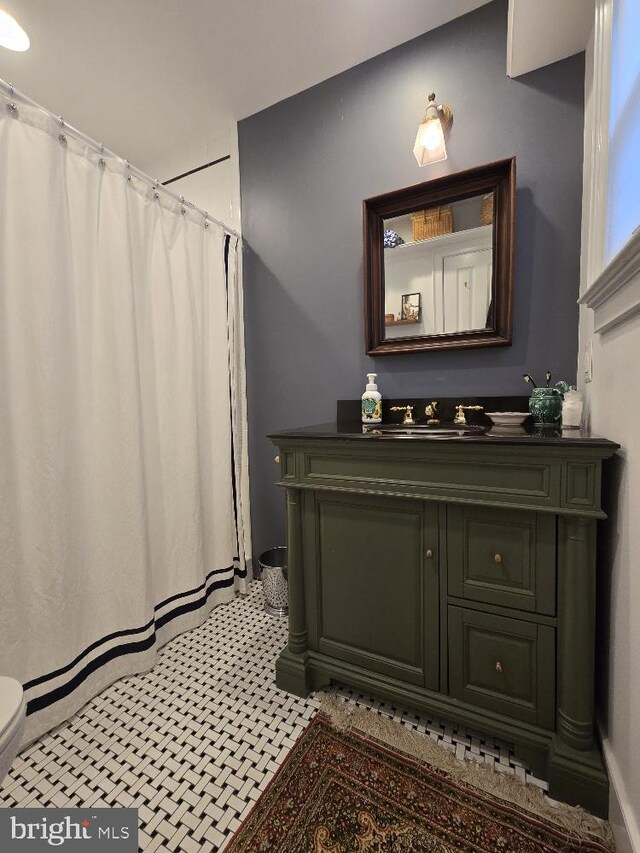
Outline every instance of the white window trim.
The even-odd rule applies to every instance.
[[[612,260],[604,267],[604,251],[607,221],[608,137],[611,76],[611,52],[613,0],[597,0],[596,5],[594,37],[593,110],[593,132],[591,138],[591,152],[592,174],[589,193],[589,217],[586,280],[588,285],[578,302],[594,310],[594,331],[603,333],[621,324],[640,311],[640,230],[636,229],[629,240]]]
[[[594,331],[603,333],[621,324],[640,311],[640,230],[636,229],[629,240],[580,298],[579,302],[594,310]]]

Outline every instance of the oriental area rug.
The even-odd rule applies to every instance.
[[[375,720],[376,737],[364,731],[369,711],[340,709],[332,696],[303,732],[274,778],[226,848],[225,853],[441,853],[609,853],[614,849],[608,824],[569,806],[542,805],[542,794],[534,812],[517,804],[517,788],[527,788],[512,778],[483,767],[458,773],[455,766],[474,763],[460,762],[425,736],[405,730],[392,720]],[[408,753],[407,747],[420,738],[429,752],[436,751],[436,758],[429,762]],[[474,785],[457,778],[468,772],[477,774]],[[505,783],[507,800],[492,793]],[[390,741],[401,741],[402,750]],[[547,809],[553,820],[541,813]],[[445,754],[440,762],[437,751]]]

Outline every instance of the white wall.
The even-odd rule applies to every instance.
[[[233,122],[228,132],[214,139],[189,144],[180,149],[161,156],[150,155],[145,161],[137,165],[162,182],[224,156],[231,155],[229,159],[170,184],[168,189],[205,210],[214,218],[239,231],[240,226],[240,193],[237,136],[237,124]]]
[[[175,152],[158,157],[151,156],[137,166],[162,182],[226,155],[230,155],[230,159],[197,172],[170,184],[168,189],[206,211],[217,220],[241,234],[241,214],[237,122],[230,125],[228,133],[214,139],[187,145]],[[251,530],[250,508],[248,498],[243,504],[243,525],[248,542],[246,555],[249,566],[253,563],[250,550]],[[240,244],[237,269],[239,292],[238,301],[241,316],[243,312],[243,252]],[[249,496],[248,468],[242,474],[247,478],[243,485],[243,494]],[[242,422],[245,431],[244,444],[246,448],[246,422]],[[242,392],[246,411],[246,392]]]
[[[593,310],[581,305],[579,376],[586,395],[588,415],[592,433],[617,441],[621,449],[612,467],[611,498],[601,565],[603,581],[599,588],[599,605],[604,624],[601,635],[608,638],[608,646],[603,650],[599,715],[605,759],[610,776],[612,800],[610,817],[614,826],[619,853],[640,852],[640,692],[640,396],[635,372],[639,363],[640,345],[640,314],[603,334],[594,334]],[[607,133],[606,116],[597,121],[598,84],[594,69],[594,40],[593,35],[587,50],[586,75],[585,144],[581,292],[585,291],[600,270],[594,268],[592,249],[596,241],[594,230],[604,228],[603,210],[599,210],[594,185],[598,171],[596,165],[598,136]],[[593,382],[584,382],[585,349],[589,344],[593,349]]]
[[[600,707],[600,720],[606,760],[612,786],[627,824],[627,831],[634,841],[636,853],[640,853],[640,737],[637,730],[640,717],[640,498],[640,401],[633,372],[639,361],[640,345],[640,314],[627,323],[603,335],[590,336],[591,318],[586,319],[581,328],[581,345],[593,340],[593,382],[587,388],[592,433],[617,441],[621,446],[614,468],[612,487],[616,492],[610,514],[603,565],[610,578],[610,590],[604,593],[605,610],[609,647],[603,658],[604,670],[601,687],[604,691]]]

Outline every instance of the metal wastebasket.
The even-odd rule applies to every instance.
[[[287,559],[287,548],[283,546],[278,546],[263,552],[258,559],[263,584],[264,608],[269,615],[277,617],[286,617],[288,613]]]

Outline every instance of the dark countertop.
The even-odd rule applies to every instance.
[[[339,426],[335,423],[322,424],[278,431],[268,436],[275,444],[288,439],[333,439],[349,441],[422,442],[437,444],[441,442],[470,444],[486,446],[493,444],[516,446],[520,445],[601,448],[608,451],[608,456],[619,448],[618,444],[607,439],[590,435],[587,431],[579,429],[557,429],[553,427],[538,427],[526,422],[521,431],[505,430],[470,425],[466,427],[444,422],[434,429],[452,428],[462,431],[466,429],[474,432],[463,436],[427,437],[428,428],[419,428],[414,432],[407,434],[400,431],[382,433],[381,429],[393,428],[397,430],[402,426],[396,423],[364,427],[361,423],[355,422],[347,423],[341,422]]]

